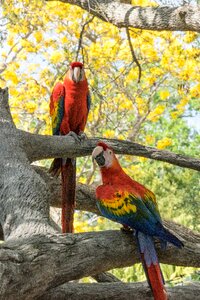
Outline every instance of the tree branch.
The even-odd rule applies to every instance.
[[[2,299],[12,299],[13,292],[16,299],[20,298],[20,300],[27,299],[31,289],[32,293],[32,298],[40,295],[50,288],[55,287],[71,280],[79,279],[86,276],[92,276],[98,273],[118,267],[123,267],[132,265],[140,261],[137,248],[136,243],[132,234],[126,234],[119,231],[106,231],[102,232],[95,232],[79,234],[55,235],[57,234],[42,234],[28,238],[13,240],[0,245],[0,271],[1,295]],[[186,246],[181,250],[169,245],[166,251],[161,251],[156,241],[156,246],[160,262],[170,264],[198,267],[200,262],[200,247],[194,243],[184,241]],[[32,274],[26,278],[24,274]]]
[[[2,299],[11,299],[14,294],[16,299],[20,298],[20,300],[27,299],[31,289],[31,297],[33,298],[42,294],[47,290],[71,280],[79,279],[86,276],[91,276],[97,273],[120,267],[130,266],[140,261],[136,245],[132,234],[126,234],[119,231],[106,231],[102,232],[96,232],[79,234],[55,235],[39,235],[24,239],[13,240],[0,245],[0,271],[1,295]],[[156,246],[160,262],[188,266],[199,266],[200,258],[200,251],[197,243],[184,243],[187,245],[181,250],[169,245],[166,251],[161,251],[157,242]],[[24,277],[24,274],[31,274],[31,276]]]
[[[105,299],[110,300],[137,300],[139,299],[148,300],[152,299],[152,295],[146,283],[107,283],[95,284],[97,283],[90,284],[86,284],[68,283],[50,290],[37,300],[53,300],[57,299],[62,300],[68,299],[69,300],[80,300],[84,299],[91,300],[101,300]],[[176,286],[172,288],[167,288],[167,292],[170,300],[175,300],[179,299],[184,300],[199,300],[200,288],[200,284],[198,283],[188,284],[190,285],[180,286]]]
[[[101,140],[109,144],[114,150],[116,154],[122,154],[139,156],[165,162],[182,167],[200,171],[200,160],[195,158],[188,157],[180,154],[173,153],[169,151],[156,149],[156,148],[145,146],[135,143],[114,139],[110,139],[96,138],[88,139],[83,142],[79,144],[70,136],[55,136],[39,135],[33,134],[23,131],[19,131],[21,136],[20,138],[22,146],[26,151],[28,157],[31,162],[42,159],[58,157],[77,157],[89,155],[90,156],[98,141]]]
[[[118,27],[131,27],[141,29],[161,31],[163,30],[176,31],[195,31],[200,32],[200,5],[188,5],[177,7],[162,6],[154,7],[145,7],[133,6],[129,4],[119,3],[119,1],[105,0],[101,1],[91,0],[60,0],[60,2],[67,3],[78,6],[82,8],[97,17]],[[45,0],[48,1],[54,1],[52,0]]]
[[[82,47],[83,36],[85,29],[86,26],[91,22],[92,22],[95,16],[92,17],[83,24],[82,27],[79,38],[77,51],[76,52],[76,56],[75,61],[78,61],[79,54],[80,50]],[[83,57],[83,61],[84,63],[84,59]]]
[[[8,126],[15,127],[10,111],[8,100],[9,100],[8,92],[8,88],[4,89],[1,89],[0,87],[0,125],[3,127]]]
[[[103,273],[99,273],[93,276],[93,277],[97,282],[106,283],[117,282],[121,282],[121,280],[116,277],[112,274],[108,272],[101,272]]]
[[[130,28],[126,27],[126,33],[130,49],[132,57],[132,61],[135,62],[138,68],[138,83],[140,83],[141,76],[142,72],[141,66],[138,60],[134,51],[133,44],[132,46],[131,38],[130,34],[129,29]]]

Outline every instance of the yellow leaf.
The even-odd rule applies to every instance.
[[[10,71],[8,68],[3,74],[3,77],[4,79],[12,81],[14,84],[18,84],[19,82],[19,80],[15,72],[14,71]]]
[[[147,135],[145,138],[147,143],[149,144],[154,143],[155,139],[155,137],[151,135]]]
[[[200,83],[198,83],[198,84],[191,88],[190,91],[190,95],[193,97],[199,97],[200,99]]]
[[[172,140],[171,139],[166,137],[167,138],[164,138],[158,141],[157,144],[157,148],[160,149],[164,149],[169,146],[172,145]]]
[[[162,90],[162,92],[161,90],[159,94],[162,101],[163,100],[164,100],[169,97],[170,94],[168,90]]]
[[[67,37],[65,36],[61,38],[61,42],[62,44],[66,44],[68,41]]]
[[[64,57],[62,53],[58,50],[55,51],[51,54],[50,59],[52,63],[58,63],[64,59]]]
[[[108,138],[114,138],[115,136],[115,131],[113,130],[108,129],[104,132],[104,136]]]
[[[182,101],[178,102],[180,103],[176,105],[176,108],[179,110],[183,110],[188,103],[189,99],[188,98],[184,98],[180,100]]]
[[[43,38],[43,36],[41,32],[38,31],[34,33],[34,37],[35,37],[37,43],[40,43]]]
[[[151,112],[150,113],[148,116],[148,119],[152,121],[152,122],[156,122],[159,118],[162,113],[164,112],[165,108],[165,106],[163,105],[159,105]]]
[[[25,106],[26,110],[30,113],[32,113],[36,110],[37,106],[35,102],[31,101],[30,101],[26,103]]]

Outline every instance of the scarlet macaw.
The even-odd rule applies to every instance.
[[[52,120],[52,127],[53,135],[65,135],[69,134],[80,138],[84,138],[84,131],[90,107],[90,98],[88,84],[85,74],[83,63],[78,62],[72,62],[66,75],[63,83],[58,82],[53,89],[50,99],[50,113]],[[49,170],[52,175],[59,175],[61,170],[62,184],[62,216],[61,220],[63,233],[68,232],[73,232],[73,221],[75,202],[76,171],[76,160],[69,158],[65,159],[59,158],[55,158]]]
[[[152,236],[158,237],[162,244],[166,246],[166,242],[170,242],[179,248],[183,248],[183,243],[163,226],[154,194],[144,186],[130,178],[123,170],[118,161],[113,151],[109,146],[102,142],[99,142],[96,148],[93,150],[92,157],[96,161],[100,168],[103,184],[97,187],[96,191],[97,205],[103,216],[119,223],[123,224],[124,228],[134,229],[137,242],[143,266],[149,285],[156,300],[166,300],[167,296],[164,284],[164,279],[161,271],[156,252]]]

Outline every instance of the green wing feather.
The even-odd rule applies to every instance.
[[[161,222],[160,216],[154,196],[154,194],[149,191],[144,195],[144,199],[140,197],[133,192],[123,192],[117,191],[111,199],[100,199],[97,204],[102,214],[106,217],[112,220],[144,232],[150,233],[150,234],[154,235],[156,230],[156,224]]]
[[[52,131],[53,135],[59,135],[60,133],[60,129],[61,123],[63,119],[64,115],[64,106],[65,90],[64,85],[61,83],[57,83],[54,88],[50,99],[50,113],[52,120]]]

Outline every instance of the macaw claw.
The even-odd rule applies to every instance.
[[[78,135],[79,139],[82,141],[86,140],[87,139],[88,139],[87,135],[82,131],[80,131]]]
[[[135,231],[133,229],[126,225],[122,225],[124,226],[120,228],[121,231],[125,233],[132,233]]]
[[[73,137],[76,142],[80,143],[81,141],[79,137],[79,135],[78,135],[74,132],[72,131],[68,131],[70,132],[66,135],[69,136]]]

